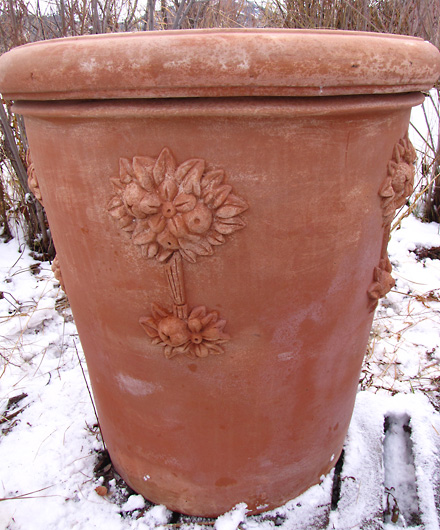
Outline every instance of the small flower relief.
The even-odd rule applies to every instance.
[[[28,180],[28,186],[30,190],[37,200],[43,205],[43,200],[36,173],[35,168],[33,163],[30,149],[28,148],[26,152],[26,160]]]
[[[144,156],[137,156],[132,159],[120,158],[120,177],[111,179],[116,192],[109,202],[108,209],[111,216],[116,219],[120,228],[129,233],[134,244],[139,246],[146,258],[154,258],[162,262],[167,261],[174,253],[178,253],[188,262],[195,263],[198,256],[208,256],[213,254],[214,247],[225,243],[225,237],[244,227],[246,222],[239,216],[248,208],[247,202],[232,192],[232,187],[225,183],[225,175],[223,170],[208,170],[203,159],[189,159],[178,166],[169,148],[164,148],[157,159]]]
[[[181,318],[154,303],[152,303],[152,317],[142,317],[139,322],[154,344],[164,346],[164,356],[169,359],[177,355],[183,355],[192,359],[206,357],[211,354],[216,355],[223,353],[222,345],[231,338],[223,331],[226,324],[226,320],[221,320],[217,311],[209,311],[205,306],[199,306],[192,309],[187,318]]]
[[[56,255],[52,263],[51,268],[54,274],[55,279],[59,282],[61,289],[65,292],[67,291],[66,290],[64,282],[62,275],[61,268],[58,257]]]
[[[383,226],[385,227],[391,223],[397,210],[404,206],[413,191],[415,170],[414,163],[416,160],[416,151],[407,136],[395,144],[392,160],[389,161],[388,166],[387,176],[383,182],[379,192],[383,214]]]
[[[367,292],[369,299],[369,303],[370,311],[373,311],[376,307],[379,299],[385,296],[395,285],[395,281],[391,275],[392,267],[388,257],[380,259],[379,266],[374,268],[373,278],[373,282],[370,286]]]

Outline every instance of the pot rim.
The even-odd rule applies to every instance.
[[[354,115],[359,116],[365,113],[397,111],[419,105],[424,101],[424,95],[418,91],[413,93],[360,96],[309,98],[198,98],[109,100],[101,101],[21,101],[14,103],[12,110],[16,113],[28,117],[43,119],[124,119],[129,117],[144,118],[179,117],[199,117],[234,118],[241,117],[262,119],[263,118],[289,118],[309,116],[328,117]]]
[[[440,76],[440,52],[432,45],[419,38],[377,33],[322,30],[257,29],[202,29],[110,34],[64,38],[28,44],[12,50],[0,57],[0,91],[7,100],[50,100],[261,96],[318,96],[397,93],[429,90]]]

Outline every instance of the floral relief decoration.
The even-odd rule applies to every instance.
[[[229,335],[224,332],[226,321],[219,318],[218,311],[210,311],[204,306],[199,306],[192,309],[187,318],[181,318],[158,305],[159,304],[152,303],[152,317],[142,317],[139,322],[154,344],[164,346],[164,356],[169,359],[177,355],[183,355],[192,359],[206,357],[210,354],[218,355],[224,352],[222,345],[230,339]]]
[[[392,267],[388,257],[387,247],[391,229],[391,224],[397,210],[405,205],[409,197],[413,193],[415,169],[414,164],[416,160],[416,152],[407,135],[394,146],[392,158],[388,163],[387,174],[379,190],[379,194],[381,203],[384,232],[380,261],[378,266],[374,268],[373,277],[373,281],[370,285],[367,291],[369,302],[369,308],[370,312],[374,311],[378,304],[379,299],[385,296],[395,286],[395,281],[391,275]]]
[[[30,149],[28,148],[26,152],[26,162],[28,178],[28,186],[30,190],[38,201],[43,205],[42,196],[37,177],[34,165],[32,158]],[[59,261],[58,256],[55,256],[51,266],[55,278],[60,284],[61,289],[66,293],[65,285],[63,280]]]
[[[388,258],[380,259],[379,266],[374,268],[373,277],[373,281],[368,290],[368,296],[370,300],[370,306],[372,312],[375,309],[380,298],[384,297],[395,285],[395,279],[391,276],[392,266]]]
[[[215,247],[224,244],[230,235],[247,225],[240,215],[249,208],[247,202],[232,191],[232,186],[226,183],[224,170],[208,168],[203,159],[196,158],[187,160],[179,165],[169,149],[165,147],[156,159],[146,156],[136,156],[132,159],[119,158],[119,176],[111,179],[114,193],[108,204],[108,212],[116,221],[120,229],[130,234],[132,242],[141,249],[144,256],[158,261],[164,268],[173,305],[170,311],[158,303],[151,304],[151,315],[139,317],[139,323],[154,345],[161,346],[166,359],[181,356],[196,359],[224,353],[223,344],[230,340],[230,336],[224,331],[226,320],[222,319],[217,311],[208,309],[203,305],[197,305],[189,311],[186,299],[183,262],[195,263],[199,257],[212,255]]]
[[[38,201],[43,204],[42,196],[37,177],[34,165],[32,160],[31,153],[29,147],[26,152],[26,161],[28,180],[28,186],[30,190]]]
[[[147,258],[154,258],[161,262],[168,260],[174,253],[178,253],[188,262],[195,263],[198,257],[212,255],[216,246],[224,244],[228,235],[245,227],[245,222],[240,216],[248,207],[247,202],[232,192],[232,187],[225,182],[225,175],[222,169],[207,169],[204,159],[189,159],[178,166],[169,148],[164,148],[156,159],[145,156],[137,156],[132,159],[121,158],[119,176],[112,179],[115,192],[108,205],[109,214],[117,221],[120,228],[129,233],[134,244],[140,247]]]
[[[67,291],[66,290],[63,278],[59,261],[58,256],[56,255],[52,263],[51,268],[54,274],[55,279],[59,282],[61,289],[65,292]]]
[[[406,204],[408,198],[413,192],[415,170],[414,165],[416,158],[416,152],[407,135],[395,145],[392,159],[388,162],[387,175],[379,191],[383,216],[383,227],[391,225],[395,212]]]

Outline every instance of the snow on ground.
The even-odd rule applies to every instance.
[[[435,530],[439,529],[440,409],[440,259],[417,258],[416,252],[421,248],[440,247],[440,226],[424,223],[409,215],[393,233],[389,249],[396,285],[377,310],[363,369],[355,408],[339,470],[323,478],[322,483],[274,511],[254,517],[246,517],[246,507],[243,503],[214,521],[180,519],[177,523],[172,513],[163,506],[153,506],[125,487],[112,472],[102,455],[102,444],[85,378],[87,369],[76,328],[68,304],[48,264],[34,261],[19,236],[0,247],[0,529],[17,530],[87,529],[144,530],[162,527],[202,528],[213,527],[218,530],[253,529],[264,530],[278,526],[290,530],[383,528],[387,530],[409,527]]]

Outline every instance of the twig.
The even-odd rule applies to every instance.
[[[9,301],[9,303],[15,307],[18,311],[20,308],[20,303],[12,294],[7,291],[1,291],[0,294],[0,298],[4,298],[4,295],[8,295],[9,296],[14,300],[16,304],[19,304],[16,307],[15,304]]]
[[[2,424],[14,418],[19,414],[25,409],[26,409],[28,405],[26,405],[20,409],[10,414],[6,415],[7,414],[3,415],[0,419],[0,424]]]
[[[25,192],[25,193],[29,193],[29,190],[27,182],[28,177],[26,170],[19,154],[18,150],[11,127],[8,120],[4,107],[3,102],[0,102],[0,119],[4,134],[9,148],[12,154],[14,162],[14,167],[17,171],[17,176],[19,180],[21,186]]]
[[[182,22],[184,18],[184,11],[186,0],[181,0],[180,4],[177,11],[175,19],[173,24],[172,29],[180,29],[181,27]],[[193,0],[189,0],[188,5],[189,8],[191,5]]]
[[[4,360],[6,364],[4,365],[4,369],[2,373],[2,376],[8,364],[10,364],[13,366],[20,368],[20,365],[14,363],[8,358],[1,353],[0,352],[0,357]]]
[[[81,362],[76,344],[75,340],[73,340],[75,350],[78,360],[83,376],[89,395],[93,408],[97,422],[98,427],[100,432],[103,444],[105,450],[107,450],[106,446],[100,425],[97,412],[89,385]]]
[[[188,525],[188,522],[181,522],[179,523],[168,523],[161,526],[163,526],[169,528],[178,528],[185,525]],[[214,526],[216,522],[217,521],[209,521],[205,522],[197,522],[197,525]]]
[[[154,16],[156,0],[148,0],[147,6],[148,18],[148,30],[153,32],[154,28]]]
[[[436,113],[439,120],[440,120],[440,111],[438,107],[438,102],[434,101],[434,98],[432,97],[431,90],[428,94],[428,96],[430,99],[432,103],[432,107],[433,107]],[[439,92],[439,89],[437,89],[437,92]]]
[[[19,257],[17,259],[14,263],[10,268],[8,272],[8,275],[10,272],[15,266],[22,257],[24,254],[26,250],[26,246],[24,245]],[[26,269],[24,270],[29,270],[27,269]]]
[[[435,152],[434,146],[430,144],[429,143],[427,140],[420,132],[411,121],[410,125],[430,149],[433,152]]]
[[[35,496],[37,497],[31,496],[34,494],[54,487],[56,485],[54,485],[43,488],[27,493],[19,495],[12,497],[8,497],[0,498],[0,503],[1,501],[12,500],[17,500],[31,498],[37,498],[54,497],[58,497],[61,495]]]

